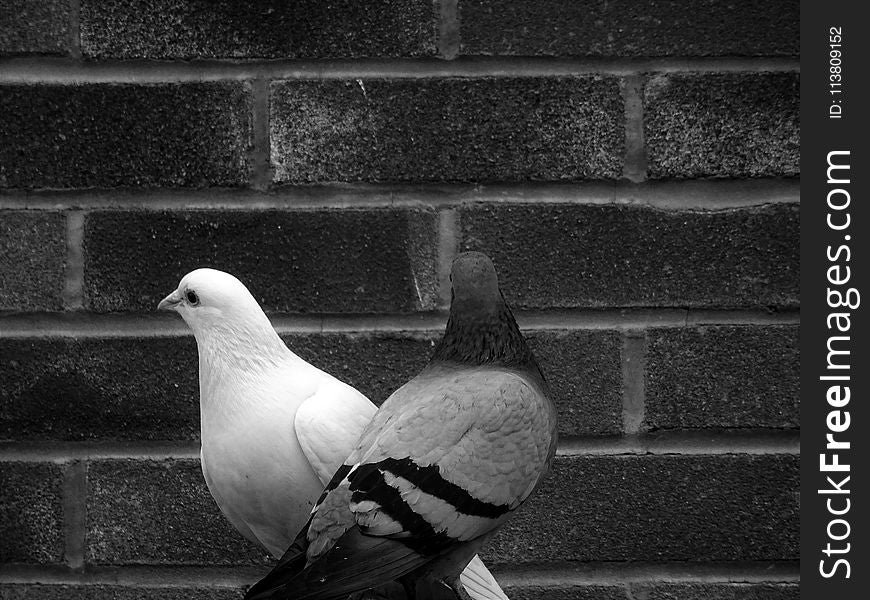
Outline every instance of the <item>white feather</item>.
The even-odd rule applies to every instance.
[[[337,469],[349,455],[362,430],[376,412],[376,407],[368,399],[353,388],[331,377],[319,387],[317,392],[302,403],[297,410],[294,423],[295,432],[306,457],[325,487]]]
[[[471,597],[475,600],[508,600],[508,597],[490,572],[476,554],[460,575],[460,582]]]

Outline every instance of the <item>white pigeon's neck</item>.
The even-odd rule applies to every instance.
[[[242,399],[251,397],[250,391],[259,387],[277,369],[284,369],[301,359],[289,350],[264,316],[262,320],[253,320],[215,323],[208,327],[195,329],[199,358],[201,409],[205,418],[208,413],[213,416],[222,415],[226,418],[238,411],[243,411],[247,408],[239,405]]]
[[[201,356],[212,366],[224,369],[251,371],[259,371],[284,362],[294,355],[289,350],[264,316],[262,320],[234,321],[222,321],[212,324],[208,327],[195,329],[194,333]]]

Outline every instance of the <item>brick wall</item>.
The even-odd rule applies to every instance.
[[[235,272],[249,284],[294,350],[379,400],[421,368],[446,319],[448,264],[463,249],[484,249],[497,263],[505,291],[554,388],[561,419],[559,456],[541,491],[483,552],[514,599],[798,598],[799,63],[797,1],[629,0],[402,0],[354,1],[7,0],[0,9],[0,599],[237,598],[269,565],[264,553],[238,536],[217,512],[199,472],[196,347],[179,318],[154,313],[156,303],[193,267],[209,265]]]

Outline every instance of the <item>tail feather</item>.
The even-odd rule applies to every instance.
[[[459,578],[462,585],[473,600],[509,600],[507,596],[488,569],[476,554],[461,573]]]
[[[281,560],[277,567],[247,592],[245,600],[287,599],[302,600],[334,600],[346,598],[349,594],[378,587],[413,570],[426,562],[426,558],[411,551],[402,544],[393,540],[364,535],[354,526],[341,538],[329,552],[309,566],[305,567],[305,553],[294,550],[299,538]]]
[[[266,598],[271,597],[274,589],[298,576],[304,570],[307,560],[306,552],[307,546],[306,534],[308,530],[308,525],[306,525],[270,573],[247,590],[244,600],[252,600],[258,598]]]

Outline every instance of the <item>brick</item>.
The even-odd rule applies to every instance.
[[[633,591],[638,593],[633,597],[642,597],[648,600],[798,600],[800,593],[799,585],[788,583],[708,583],[699,584],[691,583],[662,583],[647,587],[633,586]]]
[[[594,585],[560,586],[502,586],[509,598],[519,600],[626,600],[632,597],[656,600],[796,600],[799,596],[799,586],[795,584],[754,583],[746,584],[737,583],[691,584],[670,583],[649,587],[633,586],[633,596],[627,596],[624,587],[615,585],[606,586]],[[0,600],[63,600],[69,598],[77,600],[181,600],[186,597],[195,600],[233,600],[241,597],[243,589],[191,587],[132,587],[117,585],[80,585],[0,584]]]
[[[0,379],[6,383],[0,390],[0,440],[197,440],[199,436],[199,400],[197,351],[193,336],[183,337],[165,337],[0,339]],[[437,334],[409,334],[327,333],[284,335],[285,343],[302,358],[354,386],[378,404],[422,369],[428,361]]]
[[[149,0],[131,5],[130,0],[82,0],[82,53],[91,58],[191,59],[196,58],[321,58],[402,57],[430,56],[435,54],[435,15],[432,2],[425,0],[383,0],[361,3],[350,0],[332,1],[326,11],[318,0],[265,0],[242,4],[233,0],[208,1]]]
[[[129,564],[226,565],[267,564],[269,558],[265,550],[244,539],[220,513],[204,482],[198,460],[112,460],[90,462],[88,471],[86,562],[100,564]]]
[[[0,339],[0,379],[5,383],[0,389],[0,439],[21,441],[44,440],[140,439],[145,440],[196,440],[199,435],[199,403],[197,354],[193,338],[154,337],[144,338],[83,338]]]
[[[43,85],[0,85],[0,140],[0,188],[76,188],[134,186],[176,186],[185,187],[234,186],[246,183],[248,176],[248,152],[251,136],[249,84],[234,82],[213,83],[177,83],[141,86],[122,84]]]
[[[4,0],[0,5],[0,55],[23,55],[34,54],[63,55],[68,54],[71,38],[69,27],[70,17],[70,0]]]
[[[714,212],[661,210],[647,207],[553,204],[468,204],[460,210],[461,249],[486,251],[493,259],[507,300],[520,308],[673,306],[680,307],[758,307],[799,305],[799,207],[782,205]]]
[[[63,214],[54,212],[1,211],[0,216],[0,310],[24,311],[59,310],[63,308],[63,292],[65,284],[66,244],[66,221]]]
[[[578,585],[574,586],[502,586],[509,598],[519,600],[626,600],[633,597],[655,600],[797,600],[799,596],[799,586],[795,584],[753,583],[677,584],[662,584],[651,587],[633,586],[633,596],[627,596],[623,586]],[[186,598],[193,600],[237,600],[243,593],[243,589],[192,587],[133,587],[118,585],[80,585],[0,584],[0,600],[63,600],[68,598],[86,600],[178,600]]]
[[[0,440],[23,441],[153,440],[184,441],[199,438],[199,404],[197,351],[193,337],[157,337],[0,339],[0,379],[6,383],[0,390]],[[613,332],[567,332],[534,331],[525,332],[551,386],[560,417],[561,435],[619,433],[621,426],[619,335]],[[299,356],[360,390],[378,405],[425,366],[441,331],[415,333],[335,333],[283,335],[285,342]]]
[[[577,77],[373,80],[335,81],[284,81],[271,84],[271,149],[275,181],[300,183],[332,181],[502,181],[615,179],[621,176],[624,146],[624,109],[617,78],[612,77]]]
[[[480,555],[489,564],[512,564],[560,561],[654,561],[797,560],[799,555],[799,457],[790,455],[740,455],[710,456],[662,455],[658,456],[600,456],[556,458],[552,471],[536,494],[496,536]]]
[[[434,334],[386,333],[327,333],[325,334],[287,335],[282,337],[294,352],[305,360],[356,388],[379,406],[389,395],[417,374],[427,364],[435,343],[439,336]]]
[[[243,588],[179,586],[177,585],[137,587],[120,585],[106,585],[88,584],[82,585],[0,584],[0,600],[238,600],[243,597]]]
[[[195,268],[207,266],[231,272],[245,282],[266,311],[305,312],[342,312],[361,313],[432,309],[438,294],[435,270],[435,213],[427,210],[365,210],[279,211],[93,212],[85,220],[84,258],[85,262],[84,289],[86,307],[96,311],[154,311],[159,300],[176,288],[182,276]]]
[[[623,587],[614,585],[539,586],[531,585],[521,586],[502,586],[506,594],[511,600],[630,600]]]
[[[748,326],[651,329],[648,334],[645,424],[650,429],[723,427],[728,428],[749,427],[796,428],[800,426],[800,370],[799,327],[795,326]]]
[[[524,333],[549,384],[558,413],[559,432],[561,436],[617,434],[622,432],[621,334],[614,331],[539,331]]]
[[[510,0],[499,2],[484,0],[460,0],[461,55],[525,55],[615,57],[732,56],[799,56],[799,3],[794,0],[784,2],[777,0],[742,0],[724,3],[713,0],[657,0],[641,3],[630,0],[597,0],[579,3],[571,0],[548,2],[545,11],[535,0]]]
[[[63,478],[62,467],[56,464],[40,463],[0,462],[0,563],[55,563],[63,561],[64,549],[62,489]]]
[[[621,415],[622,411],[620,365],[621,336],[616,332],[585,332],[525,331],[526,336],[550,385],[559,414],[560,434],[565,436],[589,434],[612,434],[621,432]],[[418,334],[403,333],[399,334],[325,334],[284,336],[285,341],[292,350],[306,360],[355,387],[379,405],[394,391],[416,375],[427,363],[441,331]]]
[[[654,179],[716,177],[724,178],[794,176],[800,173],[799,73],[689,73],[654,76],[647,80],[644,91],[644,132],[648,157],[648,176]]]

